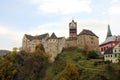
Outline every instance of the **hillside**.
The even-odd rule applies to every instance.
[[[11,51],[7,50],[0,50],[0,56],[6,55],[6,54]]]
[[[97,61],[93,60],[87,60],[87,57],[84,55],[83,54],[80,49],[73,47],[74,48],[69,48],[64,50],[61,54],[59,54],[54,63],[50,65],[46,71],[46,78],[45,76],[44,80],[62,80],[60,79],[61,75],[61,72],[65,69],[66,63],[70,63],[73,64],[79,73],[79,79],[77,80],[114,80],[112,79],[117,80],[113,74],[114,74],[113,72],[111,73],[108,71],[110,70],[119,65],[117,64],[106,64],[102,63],[98,64]]]
[[[74,47],[68,48],[63,50],[56,58],[54,63],[50,63],[50,55],[44,52],[44,49],[42,45],[38,45],[36,48],[35,52],[31,53],[27,53],[23,51],[17,52],[15,51],[11,52],[3,57],[0,58],[0,76],[0,80],[119,80],[120,78],[120,64],[114,64],[109,62],[105,63],[99,63],[99,61],[87,59],[89,58],[84,54],[83,50],[78,49],[80,48]]]

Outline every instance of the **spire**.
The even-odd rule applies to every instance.
[[[108,23],[108,28],[107,37],[106,38],[113,36],[112,35],[110,28],[110,25]]]

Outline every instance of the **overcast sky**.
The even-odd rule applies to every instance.
[[[0,0],[0,49],[11,49],[14,47],[21,47],[22,45],[22,39],[24,35],[25,34],[38,35],[46,33],[48,33],[51,35],[52,32],[56,32],[55,33],[58,37],[63,36],[64,36],[67,38],[69,34],[69,28],[68,24],[74,19],[75,22],[77,22],[78,34],[84,29],[88,29],[93,31],[99,38],[99,41],[100,43],[104,41],[106,37],[107,29],[108,24],[109,24],[113,35],[120,35],[120,0]]]

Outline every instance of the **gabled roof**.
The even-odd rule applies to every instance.
[[[41,35],[35,36],[36,39],[42,39],[46,37],[46,36],[50,34],[46,33]]]
[[[97,35],[92,32],[92,31],[84,29],[83,28],[82,33],[81,31],[79,35],[89,35],[94,36],[98,38],[98,36],[95,36]]]
[[[112,37],[107,37],[107,38],[101,45],[111,42],[115,41],[116,40],[116,36],[110,36]]]
[[[25,37],[30,40],[34,39],[34,37],[30,35],[26,34],[25,33]]]
[[[57,35],[56,37],[55,33],[52,33],[52,34],[49,39],[57,39]]]
[[[113,47],[111,47],[107,49],[104,53],[105,54],[112,54],[113,52]]]
[[[25,37],[30,40],[36,39],[40,39],[39,40],[44,38],[48,35],[50,34],[46,33],[45,34],[34,36],[30,36],[32,35],[25,34]]]

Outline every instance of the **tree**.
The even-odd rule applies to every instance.
[[[120,67],[119,65],[115,71],[116,76],[117,74],[118,80],[120,79]]]
[[[33,80],[37,80],[44,77],[45,75],[45,70],[49,64],[49,55],[48,54],[44,52],[44,49],[42,45],[40,44],[41,45],[37,45],[35,51],[36,52],[30,53],[26,56],[23,61],[23,65],[21,69],[18,74],[17,79],[19,78],[19,79],[23,80],[24,79]],[[16,56],[19,57],[20,60],[22,60],[23,58],[20,56]],[[19,60],[18,62],[20,62]],[[21,77],[22,75],[22,79]]]
[[[17,47],[13,47],[13,52],[16,53],[18,49]]]
[[[98,56],[97,52],[93,50],[91,51],[89,51],[88,55],[87,55],[89,59],[96,59]]]
[[[61,72],[61,76],[60,80],[78,80],[79,76],[79,74],[75,67],[72,63],[67,63],[65,69]]]
[[[39,53],[37,52],[45,52],[45,50],[42,44],[38,43],[40,44],[36,44],[35,51],[35,52]]]
[[[0,80],[14,80],[14,79],[16,72],[17,72],[15,67],[13,63],[3,58],[3,59],[0,60]]]

